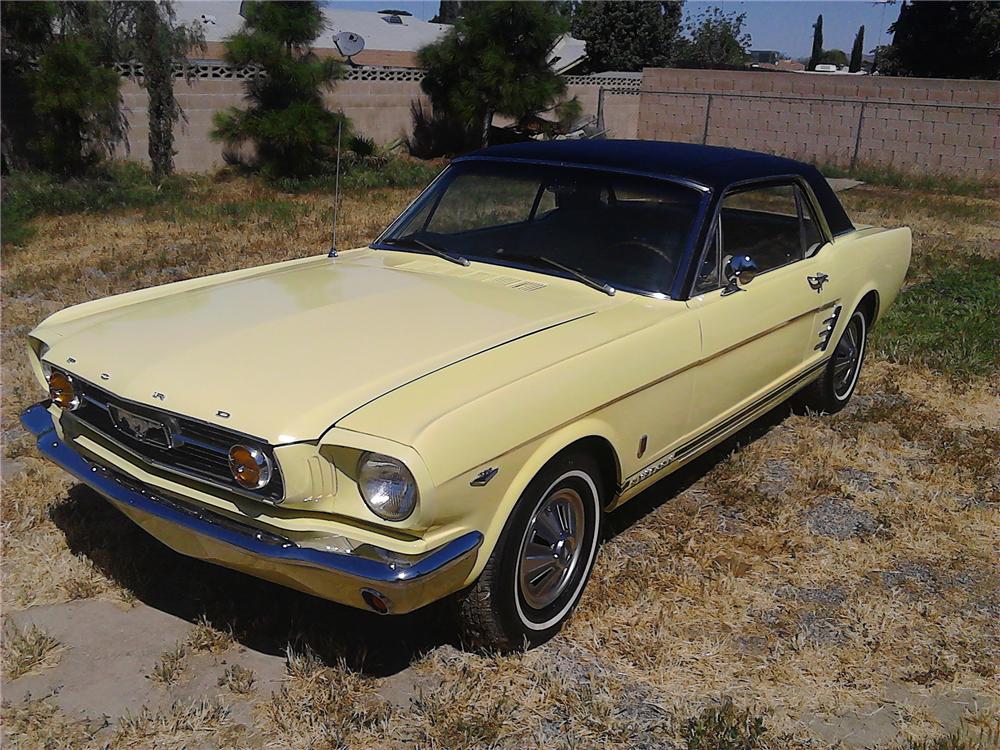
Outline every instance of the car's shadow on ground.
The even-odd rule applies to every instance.
[[[377,677],[395,674],[432,649],[445,643],[461,647],[455,608],[448,600],[405,616],[384,617],[332,603],[174,552],[142,531],[95,492],[80,484],[71,489],[66,500],[51,509],[52,520],[64,533],[72,553],[86,556],[98,570],[145,604],[194,623],[204,617],[215,627],[230,630],[238,643],[263,653],[283,656],[289,646],[300,651],[310,649],[329,665],[342,660],[349,668]],[[759,438],[791,413],[791,409],[783,404],[698,459],[638,495],[609,517],[608,530],[610,539],[699,480],[736,447]]]
[[[51,517],[64,534],[71,552],[86,556],[98,570],[143,603],[193,623],[205,618],[216,628],[231,631],[236,642],[262,653],[283,656],[289,646],[300,653],[310,649],[328,665],[342,661],[351,669],[375,676],[391,675],[405,668],[420,655],[444,643],[459,644],[451,608],[446,605],[429,606],[413,614],[396,617],[383,617],[307,595],[275,584],[176,553],[140,529],[94,491],[82,484],[72,487],[65,501],[51,509]],[[174,644],[164,644],[165,651]]]

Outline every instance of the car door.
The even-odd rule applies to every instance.
[[[812,198],[794,179],[783,182],[753,183],[728,192],[722,198],[689,305],[698,315],[702,341],[693,419],[696,433],[724,433],[792,389],[812,356],[822,322],[832,309],[833,288],[820,251],[825,240]],[[756,266],[756,275],[747,283],[727,284],[726,267],[735,256],[749,257]]]

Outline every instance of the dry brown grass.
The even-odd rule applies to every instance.
[[[231,628],[219,629],[212,625],[206,616],[202,615],[197,620],[188,637],[186,645],[194,652],[218,654],[224,652],[235,644]]]
[[[18,410],[41,396],[25,365],[22,336],[45,315],[75,302],[153,284],[326,251],[330,202],[325,195],[282,196],[298,207],[294,222],[277,221],[267,212],[238,223],[205,210],[176,222],[162,217],[140,222],[135,213],[41,219],[35,238],[3,259],[3,453],[17,468],[3,477],[4,601],[13,609],[92,595],[153,602],[168,588],[179,612],[194,621],[209,601],[213,607],[181,650],[220,652],[232,641],[292,641],[286,681],[269,697],[244,673],[230,667],[221,702],[139,713],[113,730],[112,747],[232,746],[248,740],[227,714],[226,701],[254,695],[252,736],[276,747],[686,747],[734,722],[769,747],[821,746],[808,717],[879,711],[890,713],[900,741],[943,735],[935,702],[941,695],[975,695],[988,724],[1000,703],[1000,390],[996,376],[955,381],[926,369],[870,359],[854,403],[834,418],[780,412],[637,499],[611,520],[613,528],[580,607],[560,636],[526,655],[501,656],[456,650],[447,617],[372,622],[285,592],[279,607],[267,585],[183,560],[161,549],[39,459],[15,421]],[[933,263],[973,254],[1000,261],[1000,202],[865,187],[844,194],[849,209],[860,222],[913,225],[916,239],[912,282],[933,271]],[[45,701],[7,708],[7,731],[25,746],[100,746],[92,725],[70,720]],[[410,199],[412,191],[387,189],[346,196],[341,245],[352,246],[371,238]],[[402,640],[438,628],[418,638],[402,662],[414,684],[407,703],[390,706],[379,699],[381,664]],[[269,189],[255,182],[233,180],[197,186],[197,200],[207,203],[271,200]],[[185,660],[164,655],[163,668],[177,680]]]
[[[264,702],[258,705],[257,714],[266,735],[275,744],[299,748],[324,747],[367,747],[385,734],[391,710],[377,698],[372,680],[350,670],[341,662],[328,666],[308,648],[298,651],[288,647],[288,680]]]

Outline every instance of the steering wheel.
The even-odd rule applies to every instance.
[[[675,270],[675,260],[660,248],[653,244],[639,239],[630,239],[618,242],[613,245],[610,250],[612,252],[623,251],[629,248],[636,248],[656,255],[667,263],[669,274],[669,278],[672,278]]]

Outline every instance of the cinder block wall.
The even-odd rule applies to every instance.
[[[177,79],[175,85],[175,94],[186,118],[175,126],[175,166],[178,171],[199,172],[209,171],[223,164],[222,145],[209,138],[214,113],[232,106],[245,107],[243,81],[232,79],[222,80],[196,79],[189,83]],[[327,106],[333,109],[342,109],[361,133],[381,144],[389,144],[411,131],[410,104],[415,99],[425,100],[418,81],[340,81],[333,92],[326,96]],[[123,81],[121,89],[129,125],[127,154],[124,148],[119,148],[119,156],[148,163],[148,94],[133,81]]]
[[[640,98],[637,91],[626,92],[609,86],[604,90],[602,109],[605,130],[608,138],[633,139],[637,138]],[[579,100],[584,115],[597,114],[600,96],[601,86],[596,84],[584,84],[572,83],[567,86],[566,97],[575,97]]]
[[[705,143],[769,152],[803,160],[849,167],[854,162],[888,166],[907,172],[931,172],[994,178],[1000,171],[1000,82],[904,78],[830,76],[789,73],[646,69],[643,76],[639,107],[638,138]]]
[[[178,171],[197,172],[209,171],[223,164],[223,147],[209,138],[214,113],[232,106],[245,107],[243,81],[236,79],[215,79],[197,78],[189,83],[179,79],[175,83],[175,92],[186,119],[175,127],[175,166]],[[326,98],[327,107],[342,110],[352,121],[358,132],[385,146],[412,132],[411,102],[420,100],[429,108],[429,102],[421,90],[419,81],[381,80],[342,80]],[[148,94],[133,80],[123,80],[121,90],[129,124],[128,148],[119,147],[118,156],[148,163]],[[604,96],[604,118],[609,137],[636,138],[640,98],[636,93],[621,93],[609,89]],[[596,114],[601,85],[595,84],[574,84],[567,87],[569,96],[579,96],[585,114]]]

